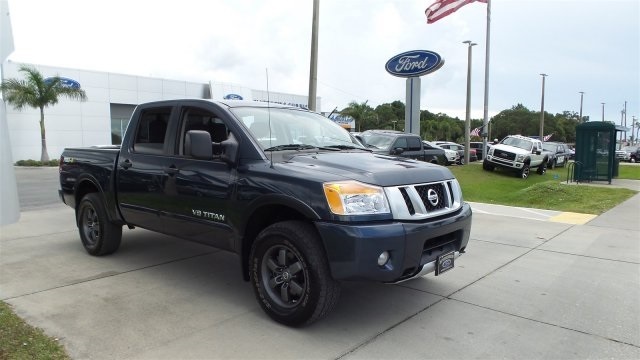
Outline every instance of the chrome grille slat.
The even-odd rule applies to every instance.
[[[401,220],[420,220],[438,216],[458,210],[462,204],[461,192],[458,182],[454,179],[446,181],[388,187],[384,188],[394,219]],[[437,194],[437,202],[435,206],[428,200],[428,194],[430,189],[434,191],[430,195]]]

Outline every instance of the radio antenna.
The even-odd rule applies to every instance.
[[[265,68],[266,77],[267,99],[268,120],[269,134],[269,147],[272,147],[272,140],[270,110],[270,98],[269,85],[268,68]],[[273,148],[270,154],[270,167],[273,168]]]

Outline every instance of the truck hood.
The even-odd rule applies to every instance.
[[[327,178],[327,181],[336,180],[335,176],[341,177],[345,180],[351,179],[370,184],[382,186],[393,186],[440,181],[454,178],[453,174],[446,168],[442,166],[405,158],[359,152],[342,152],[302,154],[294,155],[277,165],[297,172],[311,172],[316,178],[321,173],[335,175]]]
[[[530,151],[520,148],[508,145],[502,144],[497,144],[490,147],[494,149],[494,153],[500,150],[507,151],[516,154],[531,154],[531,151]]]

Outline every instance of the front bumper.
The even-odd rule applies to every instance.
[[[472,211],[468,203],[463,203],[461,209],[454,213],[437,218],[419,222],[399,221],[370,224],[355,224],[316,222],[316,226],[324,243],[333,277],[337,280],[368,280],[391,283],[401,282],[423,275],[434,270],[437,257],[452,251],[463,253],[468,243],[471,225]],[[389,261],[381,267],[377,262],[379,255],[385,250],[391,255]]]
[[[486,159],[485,160],[496,166],[513,169],[514,170],[520,170],[523,168],[524,164],[523,162],[519,162],[514,160],[509,160],[490,155],[487,155]]]

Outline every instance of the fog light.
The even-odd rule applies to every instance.
[[[390,257],[389,253],[387,251],[383,251],[379,256],[377,262],[379,266],[384,266],[388,261]]]

